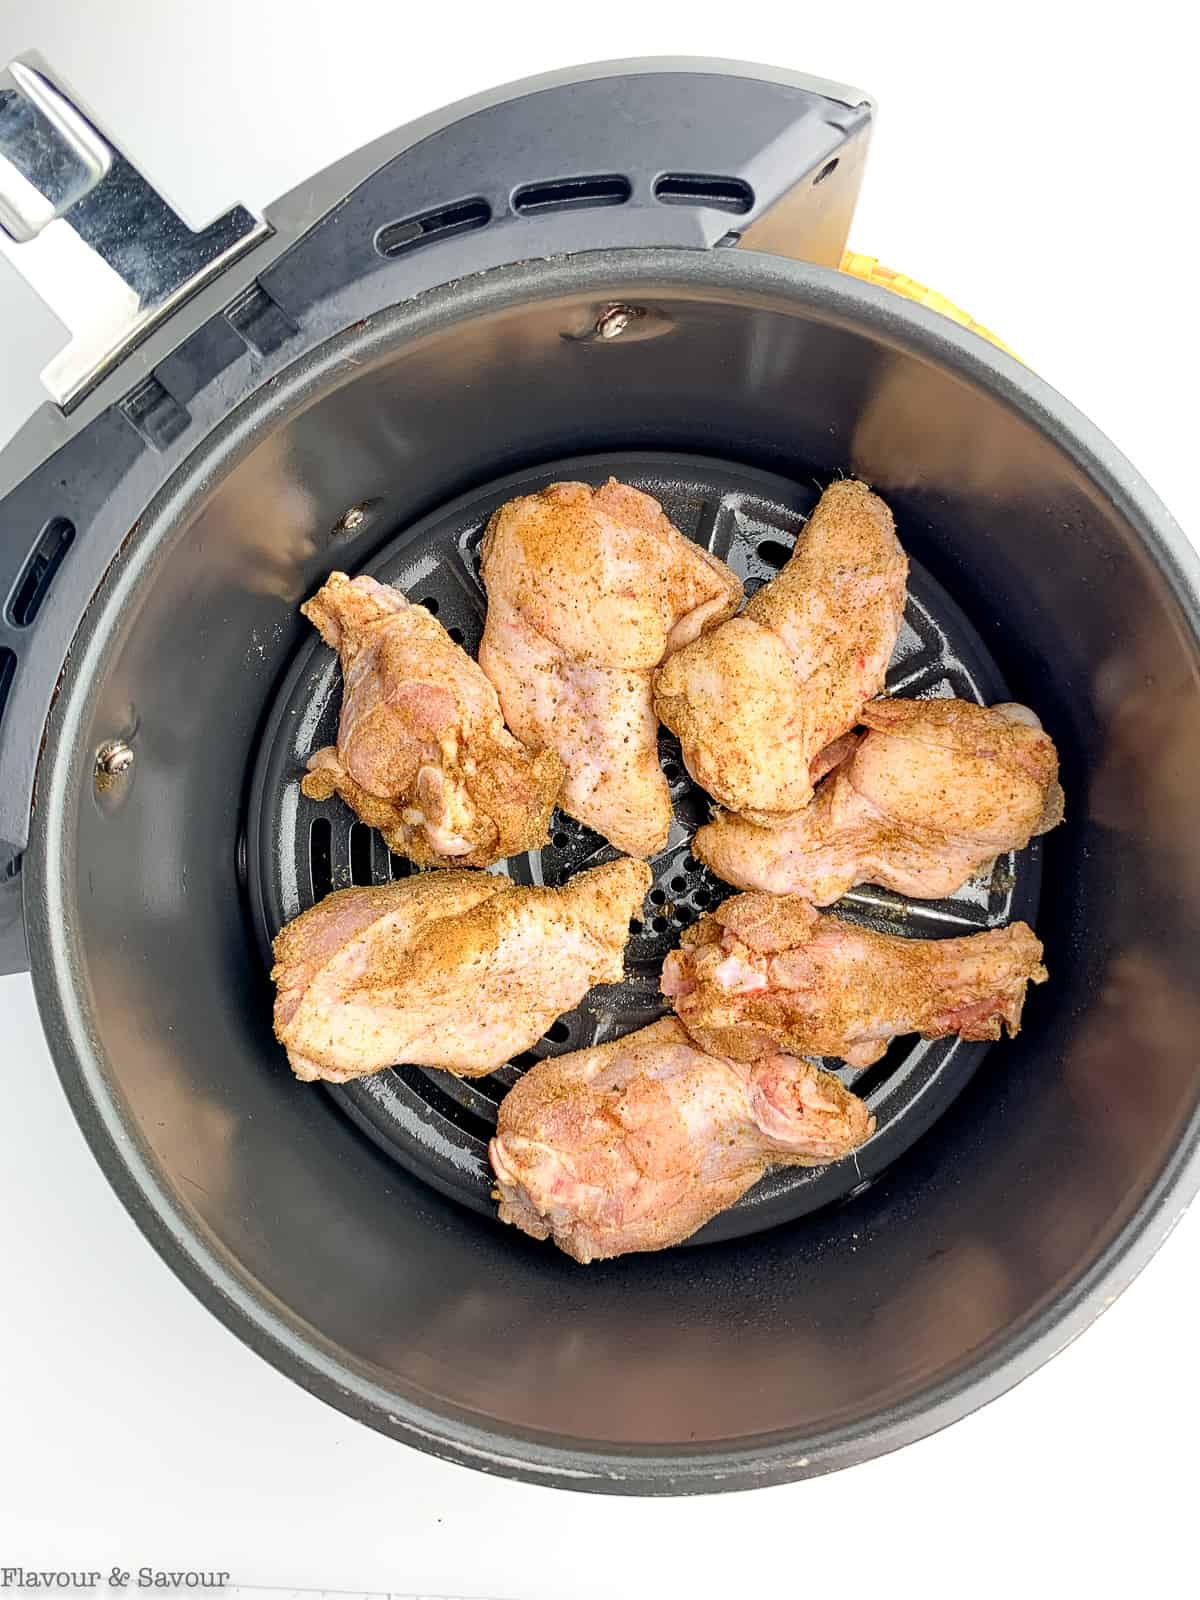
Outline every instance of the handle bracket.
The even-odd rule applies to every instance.
[[[160,194],[83,113],[35,55],[15,59],[0,75],[0,249],[71,332],[70,341],[43,371],[43,384],[57,404],[68,410],[136,343],[216,273],[271,231],[240,204],[198,232],[191,230]]]

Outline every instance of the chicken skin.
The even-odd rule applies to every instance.
[[[496,692],[477,665],[423,606],[411,604],[398,590],[365,575],[352,579],[336,571],[302,610],[341,659],[344,684],[337,745],[314,753],[301,788],[313,800],[339,793],[365,823],[380,829],[390,850],[423,865],[483,866],[543,844],[564,769],[550,750],[531,751],[504,727]]]
[[[859,1068],[879,1060],[893,1036],[915,1032],[928,1039],[957,1033],[963,1039],[988,1040],[1018,1033],[1027,983],[1046,980],[1041,944],[1025,922],[945,941],[909,939],[874,932],[819,912],[800,899],[750,893],[733,897],[683,935],[682,947],[668,955],[661,985],[688,1031],[703,1049],[745,1061],[783,1049],[795,1054],[838,1057]]]
[[[553,749],[567,769],[559,806],[630,855],[648,857],[666,847],[672,802],[657,756],[657,728],[652,705],[652,674],[665,658],[735,611],[741,599],[740,581],[722,562],[678,533],[654,498],[612,479],[597,491],[584,483],[561,483],[504,505],[491,519],[482,545],[482,574],[490,602],[478,662],[495,686],[507,724],[529,747]]]
[[[697,832],[691,850],[721,877],[741,888],[800,896],[818,906],[829,905],[857,883],[872,883],[922,900],[949,896],[1002,852],[1019,849],[1062,819],[1063,805],[1055,746],[1031,711],[1019,705],[1001,705],[988,709],[960,700],[883,699],[867,704],[859,715],[869,731],[861,740],[851,739],[842,760],[822,782],[811,804],[781,825],[767,830],[725,811]]]
[[[703,1053],[675,1019],[668,1018],[609,1044],[540,1061],[513,1087],[500,1106],[496,1135],[489,1148],[501,1218],[540,1240],[551,1236],[560,1249],[581,1263],[676,1245],[732,1204],[774,1165],[820,1165],[843,1157],[870,1137],[875,1123],[864,1103],[830,1074],[808,1062],[777,1053],[748,1064]]]
[[[817,778],[828,768],[820,753],[858,723],[864,704],[881,691],[903,617],[908,561],[896,537],[891,512],[863,483],[845,479],[827,488],[781,573],[749,599],[744,611],[674,655],[655,675],[654,697],[658,718],[680,737],[685,763],[694,780],[730,810],[761,826],[780,826],[810,801]]]
[[[465,1078],[485,1075],[534,1043],[556,1017],[576,1006],[593,983],[620,983],[630,918],[639,910],[652,877],[646,864],[623,858],[577,875],[564,889],[520,887],[499,875],[454,872],[420,875],[393,884],[336,891],[288,924],[274,941],[275,1031],[298,1078],[341,1082],[401,1063],[440,1067]]]

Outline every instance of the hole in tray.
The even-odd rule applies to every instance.
[[[324,898],[332,889],[331,822],[327,817],[318,817],[313,820],[310,831],[310,870],[312,894],[314,903]]]
[[[886,1082],[891,1075],[896,1065],[898,1052],[890,1048],[881,1059],[864,1069],[850,1080],[849,1087],[861,1098],[867,1098]],[[834,1058],[823,1063],[827,1069],[836,1071],[844,1067],[844,1063]]]
[[[393,881],[404,879],[412,875],[414,870],[412,862],[405,858],[389,852],[389,865],[390,875]]]
[[[653,918],[651,925],[653,931],[661,933],[667,929],[669,924],[667,916],[658,915]]]
[[[352,883],[357,886],[369,886],[373,881],[371,830],[363,823],[357,822],[351,825],[349,840],[350,871]]]
[[[561,850],[567,848],[570,842],[569,836],[565,832],[559,831],[552,836],[552,842],[555,848]]]
[[[456,1081],[443,1074],[404,1064],[395,1069],[402,1082],[414,1089],[427,1106],[459,1130],[484,1142],[489,1138],[495,1122],[494,1115],[490,1115],[475,1101],[467,1105],[448,1087]]]
[[[456,626],[452,626],[447,631],[450,638],[459,645],[463,644],[464,639],[464,635],[462,630]]]
[[[661,905],[665,903],[666,899],[666,892],[659,888],[655,888],[650,892],[649,897],[652,904],[657,905]]]
[[[563,1043],[570,1039],[570,1029],[567,1023],[560,1018],[545,1031],[544,1038],[553,1043]]]
[[[12,595],[9,607],[10,619],[16,627],[26,627],[34,621],[56,574],[75,536],[75,526],[66,518],[56,516],[46,523],[27,561]]]
[[[687,888],[686,879],[681,875],[677,875],[670,880],[670,887],[674,892],[679,893],[683,892]]]
[[[439,604],[437,599],[433,596],[419,598],[416,603],[428,610],[431,615],[437,616],[439,609]]]
[[[828,178],[835,171],[839,164],[839,158],[835,157],[825,164],[824,166],[813,179],[813,186],[817,186]]]
[[[733,177],[692,173],[672,173],[663,175],[655,181],[654,195],[661,203],[699,206],[740,214],[748,212],[754,204],[754,193],[747,182]]]
[[[512,199],[513,209],[520,215],[538,215],[556,211],[623,204],[630,199],[632,192],[631,180],[621,175],[609,174],[568,178],[527,185],[517,190]]]
[[[792,548],[780,541],[772,539],[764,539],[757,545],[757,553],[762,560],[770,566],[778,570],[782,569],[790,559],[792,554]]]

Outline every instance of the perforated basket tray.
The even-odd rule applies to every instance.
[[[538,1057],[585,1047],[643,1026],[667,1010],[657,988],[662,961],[684,928],[733,892],[689,854],[690,835],[709,814],[710,802],[684,772],[676,739],[663,730],[659,748],[675,807],[668,847],[653,860],[654,882],[640,917],[631,924],[624,983],[594,989],[530,1051],[485,1079],[459,1080],[446,1072],[404,1065],[343,1086],[324,1088],[369,1137],[415,1174],[479,1213],[494,1215],[486,1148],[503,1095]],[[478,547],[487,519],[505,500],[568,478],[599,485],[611,475],[655,495],[679,530],[728,561],[751,593],[782,566],[823,487],[701,457],[638,452],[562,460],[494,482],[408,527],[366,569],[427,606],[472,654],[479,643],[486,603],[478,572]],[[302,796],[299,782],[311,752],[335,741],[341,689],[337,658],[313,635],[288,672],[266,724],[247,809],[247,887],[265,961],[277,930],[333,888],[395,880],[412,871],[336,798],[319,804]],[[732,1238],[791,1219],[859,1191],[926,1130],[977,1068],[989,1046],[950,1039],[927,1042],[897,1039],[881,1061],[862,1072],[830,1060],[824,1064],[865,1099],[878,1120],[875,1136],[852,1156],[826,1167],[777,1169],[689,1243]],[[913,562],[905,621],[888,675],[889,692],[921,698],[956,696],[988,705],[1011,698],[998,671],[963,612],[929,574]],[[924,902],[865,887],[840,901],[837,914],[904,936],[937,937],[966,934],[1020,917],[1033,921],[1040,879],[1040,850],[1036,841],[1018,856],[1004,854],[987,877],[972,881],[950,900]],[[591,831],[556,812],[549,847],[494,867],[519,883],[554,885],[617,852]],[[276,1070],[288,1070],[281,1050]]]

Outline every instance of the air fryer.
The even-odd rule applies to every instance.
[[[0,456],[0,946],[5,971],[31,967],[49,1045],[81,1129],[134,1219],[182,1279],[249,1345],[320,1397],[394,1438],[485,1470],[578,1489],[668,1494],[744,1487],[829,1471],[928,1434],[1008,1387],[1072,1338],[1135,1275],[1196,1187],[1200,852],[1190,825],[1200,748],[1198,567],[1168,514],[1117,450],[1033,373],[973,328],[839,270],[872,124],[872,103],[854,90],[767,68],[695,60],[610,63],[527,81],[427,118],[344,160],[256,218],[241,208],[191,233],[38,59],[29,57],[0,76],[0,246],[54,301],[73,337],[45,375],[53,398]],[[891,689],[1034,704],[1061,750],[1068,821],[953,900],[927,904],[860,889],[850,913],[930,937],[1027,918],[1045,943],[1051,981],[1031,994],[1020,1039],[1001,1046],[900,1042],[857,1084],[879,1128],[852,1162],[772,1176],[683,1248],[581,1267],[496,1221],[484,1151],[498,1101],[528,1059],[471,1084],[405,1065],[340,1089],[296,1083],[272,1035],[268,943],[282,922],[335,886],[393,880],[407,869],[337,801],[306,800],[298,777],[337,719],[338,671],[296,609],[331,569],[377,572],[426,604],[470,648],[482,628],[476,543],[502,500],[564,477],[635,482],[754,588],[778,569],[823,484],[844,472],[867,479],[892,505],[914,573]],[[687,849],[706,804],[663,733],[676,820],[629,944],[627,980],[557,1022],[532,1056],[567,1050],[659,1015],[657,970],[681,931],[725,892]],[[518,881],[556,883],[602,854],[602,840],[557,816],[548,849],[505,865]]]

